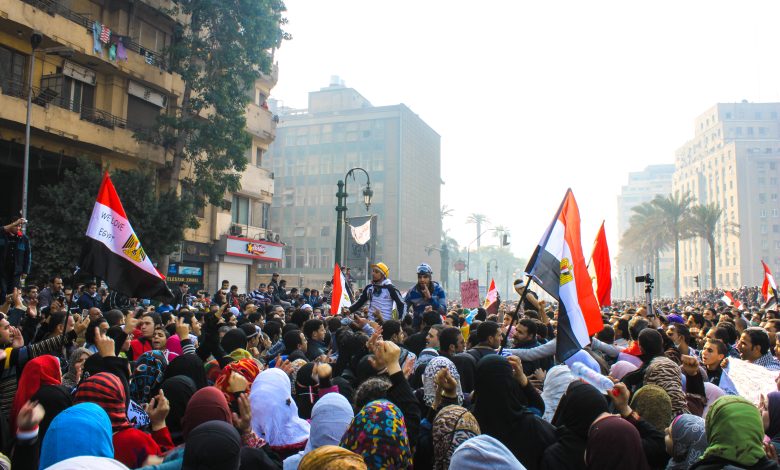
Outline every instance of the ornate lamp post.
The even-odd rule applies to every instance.
[[[344,239],[343,234],[344,226],[346,223],[346,215],[347,209],[346,202],[348,194],[346,182],[350,176],[355,180],[355,171],[362,171],[366,176],[367,182],[366,186],[362,192],[363,198],[363,202],[366,207],[366,211],[369,210],[373,193],[370,187],[370,178],[368,173],[364,168],[357,167],[349,170],[346,174],[344,180],[339,180],[337,184],[338,190],[336,194],[337,198],[337,205],[336,209],[337,215],[336,234],[335,261],[341,267],[343,263],[342,254],[342,247]]]

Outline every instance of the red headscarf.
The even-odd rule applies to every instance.
[[[102,372],[91,376],[82,382],[78,387],[75,396],[74,404],[86,402],[95,403],[105,410],[109,417],[112,425],[112,429],[114,433],[133,427],[127,417],[127,410],[125,390],[121,381],[117,376],[111,373]]]
[[[218,420],[228,423],[232,423],[231,414],[228,404],[222,391],[214,387],[209,386],[199,390],[192,396],[187,404],[182,420],[182,435],[186,439],[190,431],[199,425],[208,421]]]
[[[11,420],[11,428],[12,432],[16,432],[16,422],[18,414],[24,404],[32,398],[35,393],[43,386],[48,385],[60,385],[62,382],[62,377],[59,360],[57,357],[50,355],[43,355],[30,360],[25,366],[23,370],[17,387],[17,391],[13,401]]]
[[[255,360],[250,358],[246,358],[238,361],[227,364],[222,370],[219,376],[215,382],[215,386],[223,392],[228,402],[231,403],[234,399],[233,394],[228,392],[229,382],[230,375],[234,372],[241,374],[248,382],[249,389],[257,376],[261,372]]]

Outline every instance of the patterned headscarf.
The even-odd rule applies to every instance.
[[[397,406],[386,400],[376,400],[369,403],[356,415],[341,441],[341,446],[362,456],[369,469],[386,469],[390,470],[407,469],[412,466],[412,456],[410,448],[403,414]]]
[[[307,454],[301,461],[298,470],[318,470],[322,469],[337,470],[367,470],[366,464],[361,456],[343,448],[331,445],[319,447],[319,448]]]
[[[672,459],[667,466],[667,470],[686,470],[692,466],[703,454],[707,446],[707,442],[705,430],[705,421],[700,417],[688,414],[684,414],[677,417],[672,421],[671,428],[671,436],[673,443]]]
[[[242,359],[238,361],[227,364],[222,370],[214,385],[223,392],[228,403],[232,403],[235,399],[232,393],[229,393],[229,378],[233,372],[240,374],[247,380],[248,384],[247,390],[249,390],[253,382],[260,372],[259,366],[255,360],[251,359]]]
[[[292,369],[290,373],[291,385],[291,393],[296,395],[296,388],[295,390],[296,385],[297,377],[299,371],[302,367],[308,363],[305,359],[295,359],[291,364]]]
[[[647,368],[644,379],[645,385],[649,384],[656,385],[664,389],[671,399],[673,413],[675,416],[686,413],[690,413],[688,408],[685,394],[682,387],[682,383],[680,367],[668,358],[664,357],[655,357]]]
[[[110,419],[113,432],[115,433],[132,427],[127,417],[126,400],[124,388],[121,381],[116,375],[107,372],[103,372],[91,376],[80,383],[76,391],[74,403],[90,402],[99,405],[108,415]]]
[[[422,376],[424,396],[424,401],[427,406],[432,406],[435,399],[436,392],[435,375],[442,369],[447,368],[456,382],[456,387],[457,401],[459,405],[463,403],[463,394],[460,381],[460,377],[456,367],[448,358],[441,356],[436,356],[427,365]]]
[[[435,417],[433,425],[434,469],[439,470],[447,470],[450,465],[450,461],[452,454],[458,446],[467,440],[480,434],[480,429],[476,419],[471,413],[461,406],[451,405],[442,409]]]
[[[164,372],[168,363],[163,351],[152,350],[141,354],[137,360],[136,365],[130,385],[129,391],[131,399],[137,403],[142,404],[147,404],[159,391],[164,380]]]

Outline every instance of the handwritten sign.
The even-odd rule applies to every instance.
[[[461,297],[461,303],[464,308],[476,308],[480,306],[479,285],[478,280],[468,280],[461,283],[460,287]]]
[[[778,389],[775,380],[778,375],[779,371],[770,371],[764,367],[747,362],[739,359],[729,358],[729,362],[728,367],[721,378],[721,388],[728,389],[732,385],[739,395],[758,405],[761,394],[767,395],[769,393]]]

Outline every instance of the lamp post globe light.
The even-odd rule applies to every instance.
[[[340,267],[343,265],[342,252],[342,247],[344,239],[343,232],[346,221],[346,216],[347,208],[346,203],[348,194],[347,189],[347,181],[350,176],[355,180],[355,172],[359,171],[364,173],[367,181],[366,186],[362,191],[363,201],[366,207],[366,212],[370,208],[373,191],[370,186],[370,177],[367,171],[359,167],[349,169],[343,180],[339,180],[337,184],[338,189],[336,194],[337,198],[337,203],[336,210],[337,214],[336,235],[335,256],[334,260]]]

